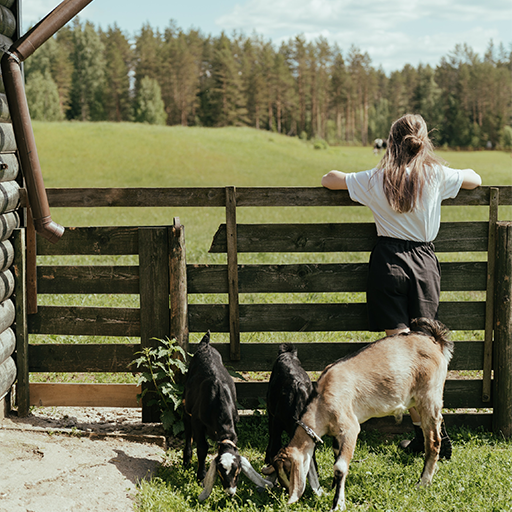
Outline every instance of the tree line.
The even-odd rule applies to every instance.
[[[466,45],[458,45],[434,68],[429,65],[406,66],[387,75],[382,69],[373,66],[367,53],[354,46],[345,51],[321,37],[310,43],[300,34],[277,47],[260,36],[239,34],[207,36],[194,29],[183,31],[172,20],[162,33],[147,24],[132,38],[115,25],[104,30],[87,21],[76,20],[64,27],[25,62],[26,92],[32,118],[41,120],[128,121],[173,125],[218,127],[225,126],[249,126],[303,138],[325,140],[332,144],[368,144],[376,138],[386,138],[392,121],[407,112],[421,113],[426,120],[437,145],[463,148],[512,147],[512,48],[496,47],[491,41],[482,57]]]

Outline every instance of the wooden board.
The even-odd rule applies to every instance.
[[[444,407],[448,409],[457,408],[484,408],[493,407],[488,403],[484,403],[481,398],[481,380],[447,380],[445,385],[444,398]],[[268,382],[236,382],[237,400],[242,409],[247,409],[262,408],[266,402],[266,395],[268,387]]]
[[[137,354],[141,349],[140,343],[132,344],[125,343],[113,344],[30,344],[28,348],[29,372],[128,372],[135,369],[130,367]]]
[[[116,336],[126,337],[135,336],[140,337],[140,316],[139,309],[131,308],[114,308],[59,306],[39,306],[37,313],[28,316],[28,326],[29,334],[58,334],[81,335]]]
[[[51,207],[103,207],[107,206],[132,207],[225,207],[225,187],[202,188],[188,187],[186,188],[87,188],[47,189],[48,199]],[[292,207],[297,206],[307,207],[312,206],[362,206],[350,200],[347,191],[334,191],[319,187],[236,187],[236,201],[238,207],[261,206],[265,207],[276,206]],[[489,187],[483,186],[473,190],[461,190],[456,198],[444,201],[443,205],[449,206],[468,205],[489,205]],[[512,204],[512,187],[503,185],[500,189],[500,204],[507,205]]]
[[[15,349],[16,345],[16,338],[14,332],[10,327],[0,334],[0,364],[4,362],[6,359],[12,355]]]
[[[16,366],[14,361],[12,357],[8,357],[5,361],[0,364],[0,398],[3,398],[10,390],[16,378]]]
[[[135,371],[130,365],[141,348],[141,344],[29,344],[29,372],[118,372]],[[241,343],[240,348],[241,360],[231,362],[229,344],[212,342],[212,346],[218,350],[227,365],[237,371],[271,371],[278,352],[278,343]],[[295,342],[302,365],[308,371],[321,371],[329,364],[362,348],[366,343],[344,343],[344,335],[340,332],[339,343],[320,343]],[[482,369],[483,351],[483,341],[456,341],[454,355],[449,370],[478,370]],[[198,343],[189,344],[190,352],[194,354]]]
[[[138,408],[137,395],[140,391],[140,387],[132,384],[81,384],[47,383],[30,383],[30,406],[43,406],[47,407],[58,406],[97,407],[115,407]]]
[[[367,252],[371,251],[377,239],[375,223],[352,223],[304,224],[238,224],[237,229],[238,252],[284,252]],[[435,248],[437,252],[487,251],[488,239],[488,222],[452,222],[441,224],[440,230],[435,242]],[[227,249],[226,240],[226,224],[221,224],[215,234],[209,252],[214,253],[225,253]]]
[[[37,286],[39,294],[139,294],[139,266],[122,266],[88,265],[72,266],[56,265],[46,266],[42,265],[37,267]]]
[[[309,264],[275,265],[238,265],[238,293],[308,293],[343,292],[361,292],[366,291],[368,268],[368,263],[326,264]],[[441,291],[482,291],[486,289],[486,262],[441,262]],[[228,293],[227,265],[187,265],[187,282],[189,294],[210,293]]]
[[[367,263],[328,264],[314,264],[309,263],[286,265],[238,265],[238,293],[311,293],[334,292],[362,292],[366,290],[367,270]],[[139,294],[139,266],[82,265],[78,266],[51,265],[37,267],[38,294]],[[441,291],[466,291],[485,290],[487,262],[441,262]],[[207,293],[226,294],[228,290],[227,265],[202,265],[188,264],[187,269],[188,294],[202,294]]]
[[[241,332],[263,332],[272,331],[276,332],[327,331],[355,331],[368,330],[366,303],[312,304],[302,304],[240,304],[240,326]],[[439,319],[452,330],[482,330],[484,326],[485,308],[485,302],[471,302],[441,302],[439,310]],[[205,332],[209,329],[213,332],[229,332],[227,305],[219,304],[190,304],[189,309],[189,324],[190,332]]]
[[[57,244],[53,244],[41,236],[37,235],[37,255],[115,255],[138,254],[138,227],[68,227]]]

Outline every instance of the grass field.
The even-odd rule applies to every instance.
[[[373,168],[381,157],[373,154],[371,147],[331,147],[325,150],[314,150],[312,143],[264,131],[247,128],[160,127],[125,123],[50,123],[34,122],[34,131],[46,187],[188,187],[251,186],[320,186],[321,176],[332,168],[352,172]],[[52,218],[65,226],[108,225],[163,225],[172,223],[172,218],[177,215],[187,230],[187,260],[195,263],[204,259],[215,230],[224,220],[224,210],[219,208],[168,208],[154,209],[146,208],[100,209],[52,209]],[[372,221],[371,212],[363,207],[343,208],[240,208],[237,214],[238,222],[340,222]],[[444,152],[438,154],[453,167],[475,169],[483,178],[483,185],[512,185],[512,159],[510,154],[502,152]],[[445,206],[442,220],[486,220],[488,213],[485,207],[462,208]],[[501,220],[512,220],[512,208],[500,208]]]
[[[234,128],[211,129],[99,123],[33,123],[46,187],[149,187],[266,186],[319,186],[321,176],[333,168],[350,172],[372,168],[380,161],[369,147],[334,147],[316,151],[310,143],[254,129]],[[397,448],[397,439],[388,439],[376,433],[362,433],[346,485],[348,510],[369,511],[508,511],[512,511],[512,443],[487,433],[459,430],[452,433],[455,449],[452,461],[441,463],[431,488],[416,490],[415,485],[422,468],[422,459],[404,456]],[[321,484],[326,492],[322,498],[315,498],[308,487],[302,500],[291,508],[286,505],[286,494],[278,489],[260,494],[243,478],[235,498],[227,500],[217,483],[209,500],[203,504],[196,502],[201,488],[195,480],[194,468],[182,470],[180,448],[170,449],[156,477],[140,483],[135,508],[141,512],[171,511],[178,512],[219,510],[234,511],[306,511],[329,510],[333,494],[331,488],[333,456],[328,446],[318,452]],[[112,225],[168,225],[178,215],[186,228],[188,263],[218,263],[222,256],[208,254],[209,245],[218,225],[225,221],[223,208],[59,209],[52,209],[52,218],[65,226]],[[372,221],[371,213],[364,207],[239,209],[237,222],[305,222]],[[475,169],[483,178],[484,185],[512,185],[512,159],[510,154],[499,152],[446,152],[438,153],[453,167]],[[265,416],[244,419],[239,428],[240,448],[258,470],[262,467],[267,436]],[[137,306],[137,297],[40,296],[41,303],[122,306]],[[487,220],[488,211],[486,207],[443,207],[443,220]],[[240,257],[240,262],[271,262],[270,256],[255,255]],[[40,338],[38,342],[77,342],[77,338],[60,336]],[[301,261],[335,259],[340,255],[300,255]],[[332,300],[364,300],[363,294],[345,294]],[[500,220],[512,220],[512,207],[501,207]],[[482,333],[463,332],[459,339],[480,339]],[[112,376],[94,375],[95,382],[114,380]],[[287,301],[287,296],[278,296],[257,299]],[[197,301],[222,300],[226,298],[197,297]],[[74,375],[51,377],[75,380]],[[80,258],[77,263],[89,263],[89,258]],[[115,260],[121,264],[128,263],[127,258]],[[41,262],[56,261],[51,258],[41,258]],[[319,300],[309,295],[302,300]],[[483,257],[469,254],[466,259]],[[57,262],[64,263],[69,260],[61,257]],[[354,332],[354,338],[366,335]],[[278,335],[271,340],[282,341]]]

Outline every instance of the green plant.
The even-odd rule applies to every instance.
[[[150,393],[153,397],[146,402],[148,406],[157,404],[161,413],[161,420],[165,431],[176,435],[183,431],[183,412],[182,408],[183,390],[183,385],[180,380],[187,370],[185,362],[187,354],[174,338],[170,339],[159,340],[159,345],[155,347],[144,347],[142,351],[136,353],[139,357],[132,362],[138,368],[142,370],[138,378],[138,385],[151,384],[153,386],[143,386],[142,392],[136,397],[140,400]]]

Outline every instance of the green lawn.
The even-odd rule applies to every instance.
[[[52,123],[34,122],[34,131],[46,187],[188,187],[251,186],[319,186],[322,175],[332,169],[354,172],[371,168],[379,162],[380,156],[374,155],[371,147],[331,147],[325,150],[315,150],[311,143],[269,132],[247,128],[159,127],[126,123]],[[213,235],[219,224],[225,220],[223,208],[157,208],[63,209],[56,208],[52,210],[52,219],[66,226],[109,225],[163,225],[172,223],[172,218],[178,216],[187,230],[187,256],[190,263],[204,260]],[[372,221],[371,213],[364,207],[337,208],[240,208],[237,214],[238,222],[301,222]],[[506,152],[443,152],[439,155],[455,168],[471,167],[481,174],[485,185],[512,185],[512,157]],[[486,220],[488,212],[486,207],[462,208],[444,207],[443,220]],[[512,220],[512,208],[500,208],[500,219]]]

